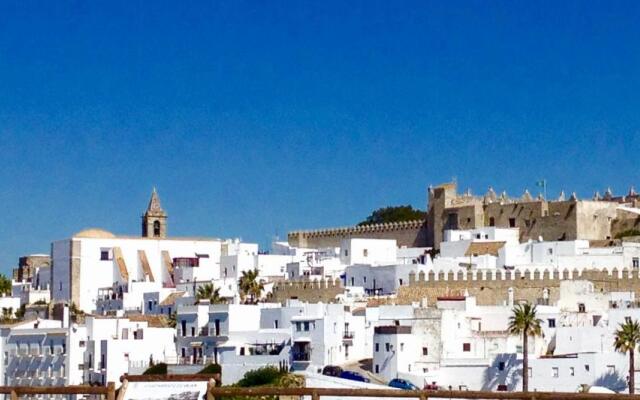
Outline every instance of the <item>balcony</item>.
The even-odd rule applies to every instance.
[[[354,335],[354,332],[352,331],[345,331],[343,334],[343,339],[353,339]]]

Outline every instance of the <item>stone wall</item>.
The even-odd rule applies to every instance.
[[[270,294],[269,301],[284,303],[289,299],[298,299],[305,302],[314,303],[320,302],[327,303],[332,303],[336,301],[336,296],[340,294],[344,293],[344,288],[340,279],[332,280],[310,280],[309,279],[294,281],[285,281],[274,283],[273,292]]]
[[[627,269],[619,270],[614,268],[610,270],[597,270],[591,269],[554,271],[544,270],[506,271],[502,270],[477,272],[441,272],[437,274],[433,272],[419,274],[410,276],[410,285],[399,288],[396,304],[409,304],[426,298],[429,305],[434,305],[438,297],[467,295],[475,296],[479,305],[500,305],[507,304],[509,297],[509,289],[513,288],[514,301],[524,300],[535,303],[543,298],[543,291],[547,290],[549,304],[555,303],[559,297],[560,280],[587,280],[593,282],[596,292],[632,291],[640,296],[640,278],[639,271],[631,271]]]
[[[339,247],[342,240],[353,238],[380,239],[396,239],[398,247],[404,246],[411,247],[424,247],[426,244],[426,229],[424,220],[415,220],[393,223],[375,224],[340,228],[306,231],[296,231],[288,233],[288,242],[291,246],[298,247],[316,248],[331,247]]]

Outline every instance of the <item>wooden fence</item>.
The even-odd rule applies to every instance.
[[[399,398],[411,398],[424,400],[431,399],[464,399],[475,400],[484,399],[507,400],[640,400],[640,395],[555,392],[499,392],[477,391],[434,391],[416,390],[418,391],[383,389],[355,389],[333,388],[287,388],[265,387],[247,388],[215,387],[210,384],[207,395],[208,400],[221,397],[244,396],[250,397],[269,396],[309,396],[313,400],[319,400],[322,396],[343,397]]]
[[[105,396],[106,400],[116,400],[116,394],[115,383],[109,382],[107,386],[62,386],[44,387],[32,386],[28,387],[16,386],[0,386],[0,394],[9,395],[11,400],[18,400],[21,395],[31,396],[44,395],[100,395]]]

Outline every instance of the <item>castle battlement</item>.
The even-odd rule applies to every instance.
[[[595,269],[591,267],[568,269],[550,269],[546,267],[537,268],[527,268],[511,270],[479,270],[469,271],[464,268],[459,268],[425,272],[421,271],[417,274],[412,272],[409,276],[410,285],[428,285],[437,282],[447,281],[454,282],[466,282],[470,284],[495,281],[511,281],[518,282],[524,280],[613,280],[617,279],[634,280],[640,280],[640,271],[626,268],[619,269],[614,267],[610,268]]]
[[[300,230],[291,232],[287,235],[290,237],[303,235],[302,236],[311,238],[314,237],[344,235],[351,235],[361,233],[367,233],[393,231],[411,229],[418,229],[424,224],[425,220],[414,220],[408,221],[386,223],[333,228],[313,230]]]

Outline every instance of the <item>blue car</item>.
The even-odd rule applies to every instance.
[[[362,382],[369,382],[369,379],[360,374],[356,372],[350,371],[342,371],[339,376],[340,378],[345,379]]]
[[[392,379],[389,383],[388,386],[404,390],[420,390],[417,386],[408,381],[403,379],[395,378],[396,379]]]

